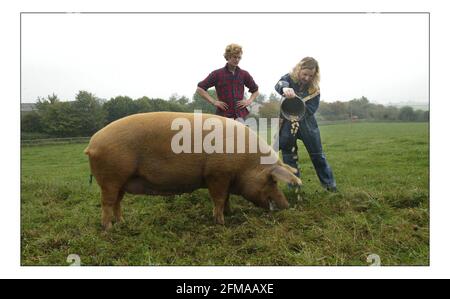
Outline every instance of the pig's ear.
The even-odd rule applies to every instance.
[[[282,166],[289,170],[291,173],[296,174],[297,174],[298,170],[288,165],[283,163]]]
[[[298,185],[302,185],[302,181],[297,177],[293,174],[292,170],[289,169],[283,166],[277,165],[272,168],[270,173],[275,181],[288,183]]]

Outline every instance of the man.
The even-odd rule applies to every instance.
[[[256,98],[259,94],[258,90],[258,86],[254,81],[251,75],[246,71],[238,67],[238,65],[242,57],[242,47],[236,44],[231,44],[226,47],[224,55],[227,62],[226,66],[212,72],[202,81],[198,83],[197,92],[202,97],[217,108],[216,114],[237,120],[237,121],[244,122],[249,113],[247,108]],[[216,100],[209,95],[207,90],[214,86],[219,100]],[[247,87],[251,95],[249,99],[244,99],[244,86]]]

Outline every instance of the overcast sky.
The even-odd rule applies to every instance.
[[[22,102],[27,103],[54,93],[62,100],[73,100],[78,90],[86,90],[101,98],[108,99],[123,94],[134,99],[144,96],[166,99],[174,93],[191,98],[198,82],[205,78],[211,71],[225,65],[223,54],[225,46],[230,43],[237,43],[243,46],[244,52],[240,67],[250,72],[263,94],[270,95],[279,77],[288,72],[304,56],[313,56],[318,60],[321,68],[321,92],[323,101],[347,101],[364,95],[372,102],[382,103],[411,101],[418,102],[428,102],[428,34],[428,14],[22,14]]]

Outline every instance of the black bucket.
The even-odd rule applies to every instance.
[[[281,106],[280,109],[282,116],[288,120],[293,121],[299,121],[304,117],[306,110],[305,103],[297,96],[294,98],[282,98]]]

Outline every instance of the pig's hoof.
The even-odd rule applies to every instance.
[[[213,216],[215,220],[215,223],[218,224],[224,225],[224,217],[223,212],[224,211],[220,212],[215,209],[213,209]]]
[[[112,223],[110,222],[105,224],[102,224],[102,226],[104,231],[106,232],[110,230],[111,230],[112,226]]]
[[[215,220],[216,224],[222,225],[226,224],[224,222],[224,218],[222,217],[216,217]]]

